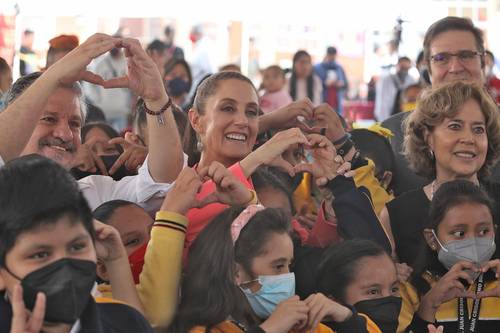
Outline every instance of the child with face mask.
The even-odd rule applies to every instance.
[[[354,308],[362,315],[367,317],[377,325],[382,333],[397,333],[398,319],[402,306],[402,300],[399,294],[399,285],[394,262],[386,251],[374,242],[367,240],[347,240],[329,248],[324,252],[316,274],[316,284],[317,290],[337,302]]]
[[[181,301],[176,319],[170,328],[170,332],[239,332],[267,333],[304,332],[333,332],[320,322],[324,320],[335,322],[336,332],[364,332],[366,321],[360,319],[355,310],[341,305],[320,294],[314,294],[302,301],[295,294],[295,276],[289,269],[293,259],[293,246],[291,237],[289,219],[281,210],[273,208],[265,208],[259,205],[251,205],[244,209],[235,207],[227,209],[202,231],[195,241],[191,250],[182,288]]]
[[[421,251],[411,280],[413,287],[405,289],[415,312],[412,322],[406,331],[424,332],[429,324],[436,323],[444,327],[444,332],[498,332],[500,325],[500,286],[498,280],[500,273],[500,261],[496,250],[495,239],[496,230],[493,223],[492,202],[481,188],[471,182],[463,180],[455,180],[442,185],[435,194],[431,206],[429,223],[424,230],[425,246]]]
[[[2,212],[0,219],[0,332],[78,332],[82,333],[129,332],[152,332],[151,327],[140,313],[127,305],[100,298],[94,299],[91,293],[95,285],[97,257],[109,263],[127,261],[125,252],[106,242],[102,228],[95,229],[90,209],[76,182],[69,173],[56,163],[38,155],[27,155],[6,164],[0,171],[0,208]],[[115,237],[112,241],[116,244],[120,237]],[[131,275],[122,277],[131,280]]]

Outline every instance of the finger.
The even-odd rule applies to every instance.
[[[46,300],[46,295],[40,292],[37,295],[35,305],[28,323],[28,328],[29,332],[38,332],[40,331],[44,321],[45,314]]]
[[[24,332],[26,324],[27,316],[25,305],[23,299],[23,292],[22,288],[19,284],[15,284],[12,296],[11,304],[13,313],[12,318],[11,328],[11,332]]]
[[[230,177],[230,175],[228,175],[228,171],[224,166],[220,165],[213,171],[212,178],[214,182],[220,186],[221,181],[226,177]]]
[[[294,170],[296,173],[301,172],[307,172],[312,173],[313,169],[313,164],[309,163],[300,163],[294,166]]]
[[[132,150],[125,150],[119,157],[112,166],[109,171],[109,174],[112,175],[128,160],[132,152]]]
[[[452,267],[449,271],[461,271],[465,269],[468,269],[473,271],[476,272],[480,271],[476,266],[475,264],[469,261],[465,261],[463,260],[458,262],[454,265]]]
[[[125,138],[121,137],[117,137],[110,139],[108,142],[108,144],[120,145],[125,149],[131,146],[131,145]]]
[[[499,290],[496,288],[492,289],[491,289],[483,291],[477,294],[478,299],[479,298],[494,297],[498,297],[500,294]]]
[[[93,161],[103,176],[104,175],[108,176],[108,170],[107,172],[106,167],[100,156],[99,156],[93,152],[91,152],[91,156],[92,154]]]
[[[127,76],[123,76],[121,77],[114,78],[104,81],[102,84],[102,85],[105,89],[118,88],[128,88],[129,86],[129,79]]]
[[[86,70],[81,75],[80,79],[87,82],[94,84],[100,85],[102,86],[103,85],[105,81],[101,76]]]
[[[216,193],[217,192],[214,192],[208,195],[200,201],[199,200],[197,208],[201,208],[213,203],[218,203],[219,201],[219,199]]]
[[[316,184],[318,187],[322,187],[326,185],[328,182],[328,178],[326,177],[321,177],[316,179]]]

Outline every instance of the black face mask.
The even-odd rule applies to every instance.
[[[27,309],[33,310],[38,292],[44,293],[46,297],[45,321],[55,323],[61,323],[72,324],[78,320],[88,303],[91,297],[91,292],[95,282],[96,276],[96,264],[92,261],[67,258],[63,258],[28,274],[22,280],[7,269],[10,274],[20,281],[23,289],[23,299]]]
[[[399,322],[399,316],[402,304],[402,300],[400,297],[392,296],[362,301],[354,304],[354,307],[358,312],[367,315],[376,324],[383,333],[396,333]]]
[[[115,180],[118,181],[124,177],[129,176],[136,175],[136,172],[129,170],[123,165],[117,169],[113,175],[109,175]],[[96,172],[83,171],[77,168],[72,168],[70,171],[74,178],[78,180],[91,175],[102,175],[98,168]],[[100,157],[104,164],[107,170],[109,171],[119,157],[121,155],[104,155]]]
[[[167,89],[169,93],[173,96],[177,97],[181,96],[185,93],[188,93],[190,89],[190,85],[188,81],[186,81],[179,77],[177,77],[167,82]]]

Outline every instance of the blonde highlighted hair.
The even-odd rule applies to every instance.
[[[500,156],[500,116],[498,107],[485,88],[477,83],[458,81],[424,91],[417,104],[416,110],[411,113],[405,121],[404,155],[409,162],[411,169],[419,175],[433,180],[436,176],[435,160],[426,139],[426,133],[431,132],[447,118],[452,118],[456,115],[465,102],[471,99],[477,101],[484,116],[488,146],[485,162],[478,172],[478,177],[481,179],[489,175],[490,170],[496,163]]]

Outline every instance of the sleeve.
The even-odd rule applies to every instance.
[[[228,207],[227,206],[219,203],[213,203],[199,209],[197,208],[193,208],[189,210],[186,216],[189,221],[189,225],[187,229],[185,248],[188,249],[197,236],[212,219]],[[227,169],[234,175],[248,188],[253,190],[253,185],[250,180],[246,178],[242,169],[239,163],[236,163]],[[215,184],[210,180],[202,185],[201,189],[195,198],[200,201],[215,190]]]
[[[315,223],[312,229],[309,233],[309,236],[305,244],[310,246],[319,247],[323,248],[328,246],[333,243],[337,242],[341,240],[337,232],[337,219],[332,220],[330,221],[326,219],[324,210],[325,208],[325,202],[323,201],[319,210],[318,211],[318,215]]]
[[[328,182],[327,187],[334,196],[332,207],[335,212],[337,219],[337,228],[339,236],[345,239],[352,239],[356,238],[372,240],[376,242],[390,253],[391,247],[389,239],[378,218],[374,211],[369,192],[364,187],[358,188],[356,187],[353,179],[338,175],[332,180]]]
[[[148,213],[155,213],[161,206],[162,199],[170,189],[173,183],[158,183],[154,181],[149,172],[148,165],[148,158],[146,158],[145,163],[139,168],[138,175],[125,177],[118,181],[114,180],[108,176],[95,175],[86,177],[78,181],[81,189],[92,210],[96,208],[101,204],[105,202],[118,199],[130,201],[138,204],[144,208]],[[186,155],[184,155],[184,163],[186,163]]]
[[[368,159],[368,164],[357,168],[354,178],[355,183],[357,187],[363,186],[368,189],[370,193],[376,215],[379,216],[380,213],[385,206],[386,203],[394,199],[394,196],[388,193],[380,184],[375,176],[375,165],[372,161]]]
[[[267,333],[259,326],[255,326],[253,327],[251,327],[248,331],[247,329],[246,333]]]
[[[404,332],[410,333],[417,332],[428,332],[428,330],[427,326],[430,324],[434,324],[436,323],[426,321],[421,318],[415,313],[410,324],[405,330]]]
[[[145,312],[146,316],[153,327],[165,328],[170,324],[174,316],[178,300],[181,272],[182,254],[186,230],[188,222],[184,216],[171,212],[161,211],[156,214],[156,219],[151,232],[151,237],[146,252],[144,265],[137,288],[139,296],[145,308]]]

